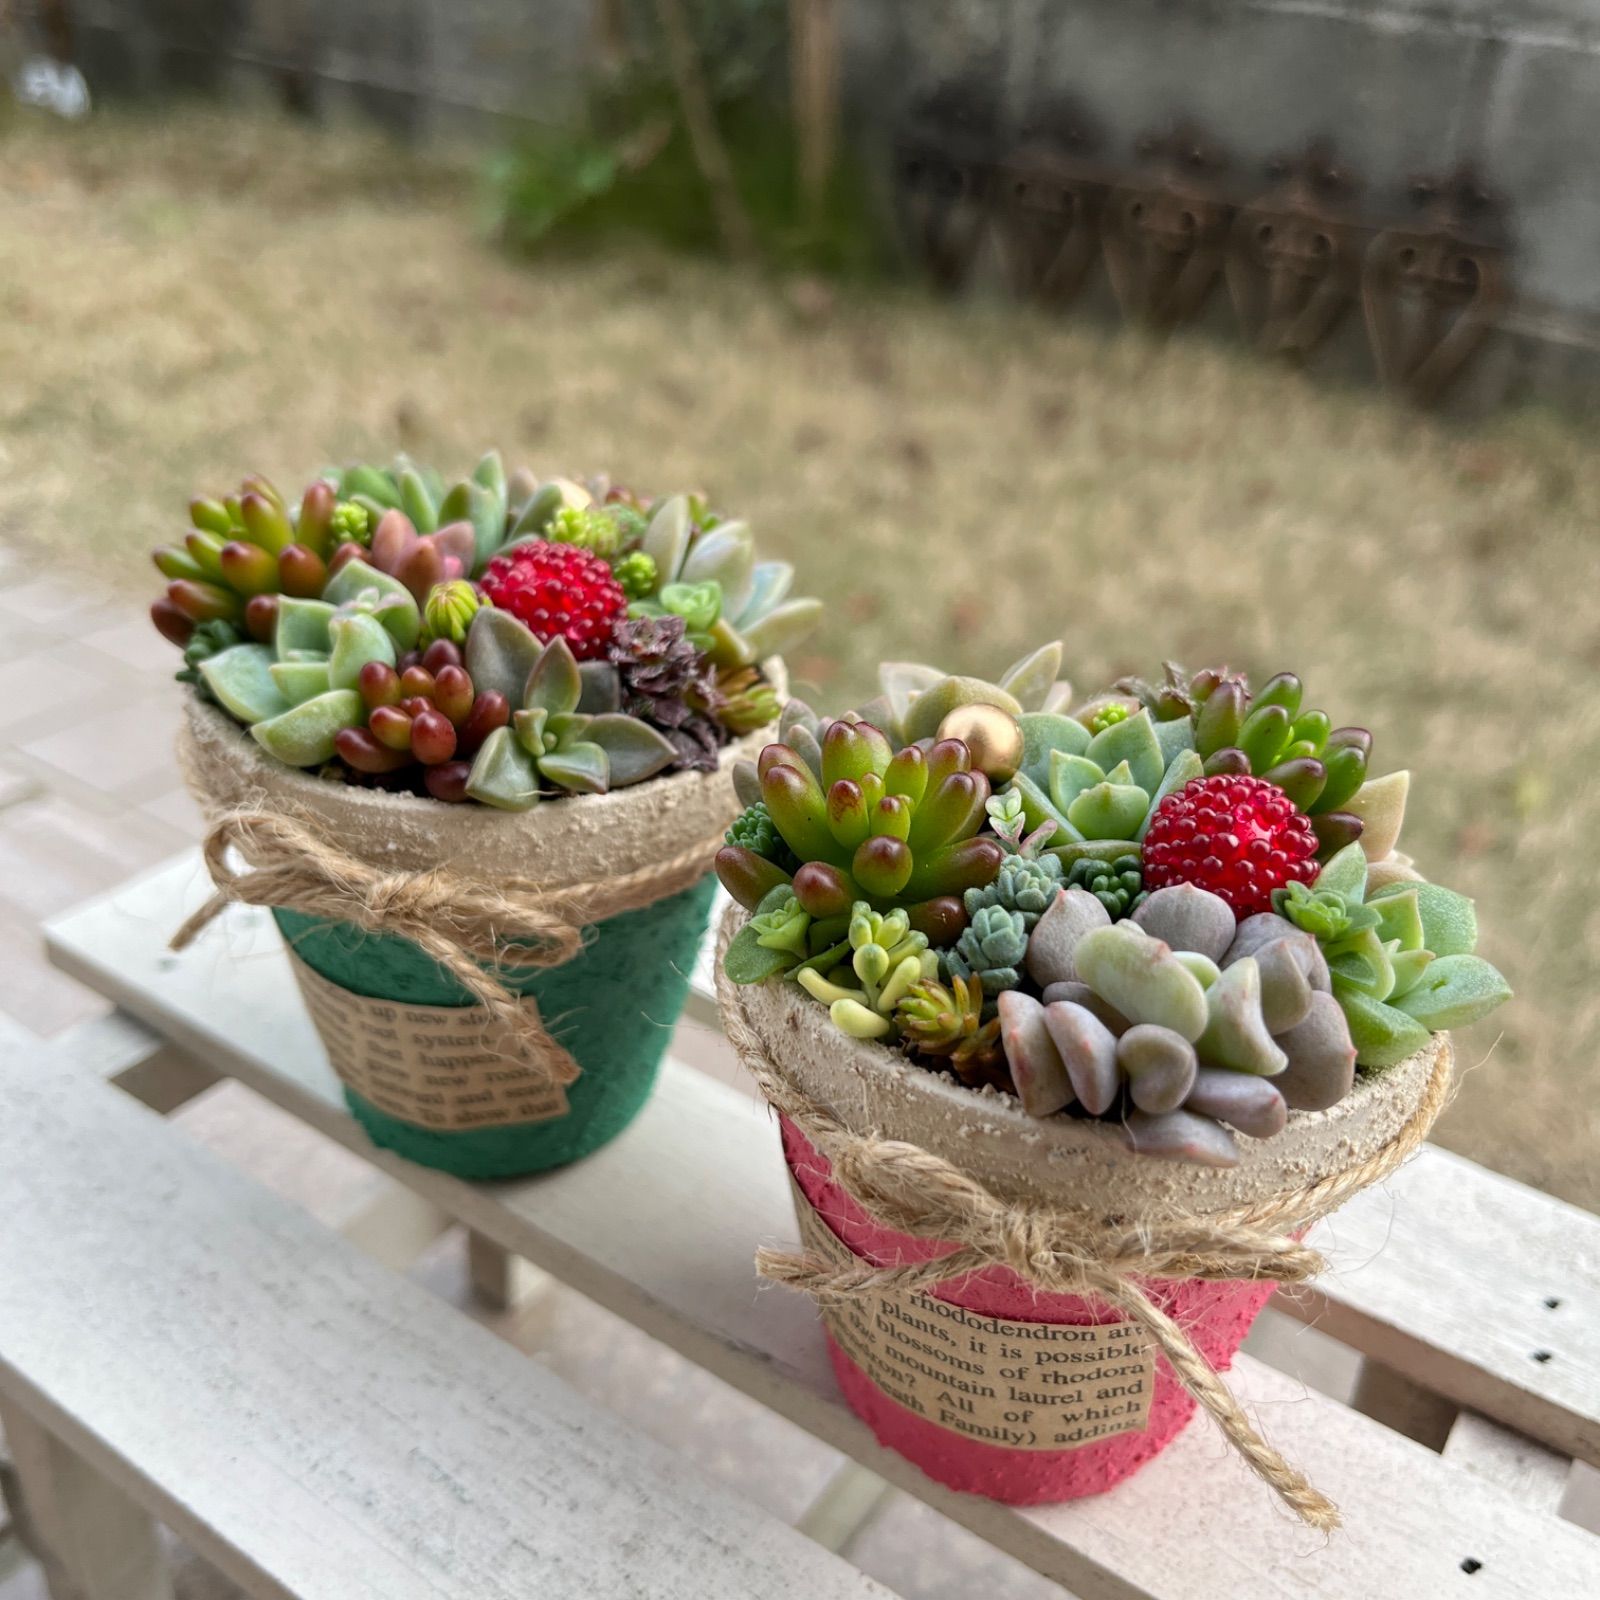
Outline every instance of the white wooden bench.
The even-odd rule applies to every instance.
[[[1321,1331],[1290,1337],[1284,1315],[1268,1315],[1252,1346],[1292,1370],[1330,1334],[1364,1360],[1353,1406],[1247,1354],[1231,1379],[1278,1444],[1342,1505],[1347,1527],[1326,1544],[1287,1519],[1201,1421],[1140,1475],[1107,1497],[1023,1512],[943,1491],[877,1444],[838,1398],[812,1310],[801,1298],[757,1287],[749,1263],[754,1243],[795,1238],[786,1181],[771,1120],[753,1101],[688,1064],[714,1041],[702,984],[650,1106],[621,1139],[578,1166],[530,1181],[474,1187],[373,1150],[342,1104],[265,913],[236,908],[182,958],[166,952],[165,937],[206,892],[196,857],[185,857],[55,922],[47,932],[53,958],[153,1032],[116,1020],[79,1039],[102,1073],[166,1110],[219,1075],[234,1077],[380,1167],[435,1214],[472,1230],[479,1280],[488,1294],[505,1293],[507,1260],[529,1260],[1086,1600],[1143,1596],[1164,1600],[1456,1595],[1579,1597],[1600,1594],[1600,1546],[1593,1466],[1600,1461],[1600,1221],[1436,1150],[1323,1227],[1335,1269],[1289,1308]],[[836,1543],[852,1531],[840,1508],[880,1503],[859,1477],[844,1483],[813,1525],[832,1524]],[[1360,1406],[1444,1447],[1442,1454],[1355,1408]]]
[[[12,1043],[0,1058],[0,1401],[33,1536],[49,1556],[56,1593],[91,1600],[161,1600],[170,1594],[150,1519],[164,1522],[253,1596],[303,1600],[494,1600],[596,1595],[832,1597],[863,1600],[885,1593],[847,1564],[593,1406],[557,1377],[250,1181],[175,1129],[50,1051]]]

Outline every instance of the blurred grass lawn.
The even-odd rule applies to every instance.
[[[991,673],[1039,639],[1061,637],[1080,689],[1172,657],[1302,673],[1316,705],[1374,729],[1378,769],[1407,763],[1417,777],[1404,845],[1442,880],[1479,898],[1486,954],[1510,975],[1518,1000],[1458,1040],[1466,1079],[1441,1141],[1520,1178],[1600,1210],[1596,837],[1600,832],[1600,596],[1594,532],[1600,465],[1586,428],[1548,413],[1521,412],[1466,431],[1397,411],[1367,391],[1325,391],[1222,346],[1145,340],[998,306],[936,306],[916,294],[804,291],[642,251],[517,267],[481,241],[470,163],[399,154],[374,137],[184,111],[149,120],[108,113],[81,130],[25,119],[0,130],[0,539],[140,597],[155,590],[145,550],[180,527],[187,498],[257,469],[295,486],[326,460],[404,449],[460,469],[488,442],[546,471],[606,470],[645,488],[704,485],[832,603],[828,627],[794,666],[804,688],[836,708],[867,692],[874,661],[908,655]]]

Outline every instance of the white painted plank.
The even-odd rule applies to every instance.
[[[1539,1444],[1472,1413],[1463,1411],[1456,1419],[1443,1448],[1444,1458],[1492,1483],[1523,1504],[1542,1511],[1559,1513],[1572,1467],[1571,1461]]]
[[[217,1076],[121,1010],[112,1010],[79,1023],[52,1037],[49,1042],[85,1069],[107,1080],[161,1114],[169,1114],[216,1084]]]
[[[838,1398],[811,1308],[796,1296],[758,1287],[749,1267],[752,1244],[796,1237],[774,1126],[766,1113],[718,1083],[668,1062],[660,1091],[626,1134],[578,1166],[526,1182],[479,1188],[374,1153],[372,1158],[492,1241],[542,1267],[1089,1600],[1287,1597],[1454,1593],[1462,1559],[1480,1561],[1474,1595],[1549,1597],[1583,1592],[1576,1575],[1598,1569],[1600,1545],[1583,1533],[1526,1511],[1430,1452],[1242,1357],[1234,1380],[1275,1441],[1344,1507],[1348,1528],[1326,1546],[1289,1520],[1207,1426],[1197,1425],[1146,1471],[1109,1497],[1024,1513],[939,1490],[894,1454],[879,1449]],[[201,888],[183,867],[56,924],[51,934],[58,960],[189,1047],[356,1149],[365,1141],[343,1110],[272,939],[246,920],[231,918],[179,962],[160,962],[148,930],[175,925]]]
[[[1363,1195],[1319,1226],[1311,1239],[1330,1254],[1333,1272],[1282,1298],[1282,1306],[1420,1386],[1544,1443],[1561,1454],[1600,1464],[1600,1219],[1430,1145],[1382,1187]]]
[[[560,1380],[416,1286],[390,1273],[132,1103],[56,1061],[0,1056],[0,1216],[0,1392],[256,1595],[309,1600],[508,1600],[624,1594],[679,1600],[744,1596],[869,1600],[884,1591],[771,1516],[703,1479],[671,1453],[593,1408]]]

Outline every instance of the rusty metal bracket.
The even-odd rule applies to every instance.
[[[1163,333],[1197,315],[1222,274],[1235,207],[1222,185],[1228,162],[1225,151],[1194,123],[1179,123],[1165,134],[1145,136],[1138,144],[1138,155],[1150,170],[1147,180],[1113,188],[1104,209],[1101,232],[1104,256],[1114,292],[1125,315]]]
[[[894,204],[902,236],[937,288],[951,292],[965,284],[991,216],[997,177],[997,106],[995,85],[977,80],[955,80],[938,87],[914,101],[894,143]]]
[[[1073,102],[1062,100],[1025,126],[997,178],[994,218],[1012,287],[1019,296],[1036,299],[1053,309],[1064,309],[1079,295],[1100,252],[1099,222],[1109,189],[1109,175],[1093,160],[1103,143],[1102,133],[1087,113]]]
[[[1352,206],[1361,185],[1337,160],[1328,140],[1313,140],[1298,155],[1271,163],[1267,171],[1273,185],[1256,199],[1240,207],[1232,227],[1225,270],[1229,292],[1244,331],[1263,352],[1302,362],[1327,338],[1359,297],[1362,265],[1373,230],[1358,219]]]
[[[1383,386],[1422,404],[1436,403],[1460,378],[1472,356],[1479,350],[1510,296],[1507,262],[1509,235],[1503,203],[1485,187],[1472,167],[1463,167],[1442,178],[1424,177],[1413,180],[1409,196],[1413,219],[1386,227],[1370,242],[1363,265],[1362,299],[1371,347]]]

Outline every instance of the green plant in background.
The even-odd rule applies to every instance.
[[[1369,866],[1359,843],[1341,849],[1323,868],[1313,886],[1290,885],[1273,893],[1276,914],[1318,940],[1330,971],[1332,989],[1346,1015],[1362,1067],[1389,1067],[1423,1047],[1430,1033],[1465,1026],[1479,1019],[1512,996],[1508,983],[1492,965],[1475,954],[1478,927],[1471,899],[1429,882],[1390,881],[1368,892]]]
[[[895,750],[886,735],[870,724],[839,720],[822,727],[820,741],[807,728],[804,707],[788,717],[790,742],[766,746],[757,765],[756,782],[771,823],[802,865],[792,873],[744,845],[728,843],[717,855],[715,868],[729,894],[754,910],[775,887],[789,883],[802,906],[824,925],[862,902],[879,912],[905,908],[916,931],[946,941],[958,935],[967,918],[960,897],[966,889],[988,885],[998,874],[1005,853],[993,836],[981,835],[989,786],[982,774],[971,771],[968,748],[956,739]]]
[[[788,0],[703,0],[694,5],[626,4],[612,63],[590,85],[582,131],[532,131],[489,163],[485,196],[492,227],[510,248],[522,251],[643,236],[673,249],[702,253],[721,251],[781,267],[856,276],[876,275],[888,260],[863,171],[849,157],[837,161],[825,187],[806,186],[800,170],[808,133],[782,107],[790,32]],[[682,29],[675,51],[666,34],[669,22]],[[691,117],[700,129],[700,144],[688,132]],[[707,165],[707,138],[718,152]]]

